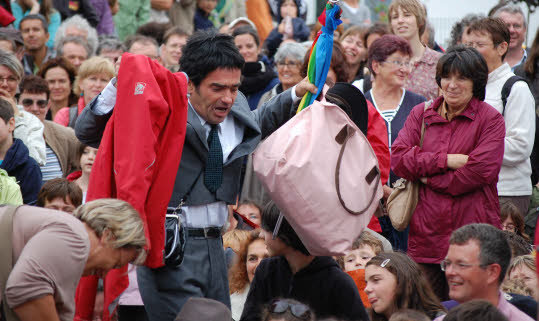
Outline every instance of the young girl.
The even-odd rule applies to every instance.
[[[291,41],[302,42],[307,40],[311,31],[307,26],[304,20],[298,17],[299,0],[278,0],[279,14],[277,18],[278,23],[279,23],[277,27],[273,29],[266,39],[265,46],[268,51],[268,57],[272,58],[283,41]]]

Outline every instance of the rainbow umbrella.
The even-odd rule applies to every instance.
[[[340,17],[342,12],[341,8],[337,5],[338,0],[330,0],[326,2],[326,7],[318,19],[323,26],[321,30],[318,33],[311,47],[309,55],[309,60],[307,74],[309,82],[314,84],[319,89],[315,95],[309,92],[303,97],[298,108],[297,113],[298,113],[306,107],[312,104],[315,99],[323,89],[330,66],[333,46],[334,31],[338,25],[342,23]]]

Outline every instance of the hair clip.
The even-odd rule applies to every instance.
[[[384,268],[390,261],[390,259],[387,259],[383,261],[380,265],[380,267]]]

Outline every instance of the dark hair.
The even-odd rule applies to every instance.
[[[445,316],[444,321],[466,321],[470,320],[493,321],[508,321],[507,317],[496,307],[489,302],[484,300],[471,300],[471,301],[460,304],[449,311],[447,315]]]
[[[366,265],[366,267],[373,265],[376,266],[381,266],[382,262],[387,261],[383,267],[395,276],[397,283],[394,298],[394,304],[397,309],[411,309],[423,312],[433,319],[441,312],[446,311],[434,293],[429,283],[415,262],[409,257],[405,253],[397,252],[390,253],[382,252],[370,260]],[[372,308],[370,312],[372,321],[387,320],[385,316],[377,313]]]
[[[448,48],[452,47],[459,44],[462,40],[462,36],[465,29],[474,22],[484,18],[484,15],[478,14],[468,14],[461,20],[456,22],[452,27],[450,35],[451,39]]]
[[[420,311],[409,309],[401,309],[392,314],[388,321],[430,321],[431,319],[424,313]]]
[[[76,75],[76,70],[72,63],[68,61],[65,57],[58,57],[52,58],[47,60],[41,67],[37,75],[45,79],[46,74],[48,70],[58,67],[64,69],[68,75],[70,83],[70,87],[73,87]],[[71,90],[68,100],[68,105],[71,106],[77,104],[78,98]]]
[[[41,77],[33,75],[24,76],[19,85],[19,91],[21,95],[25,92],[32,94],[38,94],[45,93],[48,100],[50,92],[47,82]]]
[[[282,21],[283,17],[281,17],[281,11],[280,11],[282,6],[286,0],[277,0],[277,6],[276,19],[279,23]],[[301,18],[300,13],[301,1],[299,0],[293,0],[294,4],[296,5],[297,11],[297,17],[300,18]]]
[[[308,251],[297,234],[284,217],[283,217],[281,225],[277,234],[277,237],[282,240],[285,244],[298,251],[305,255],[311,255]],[[279,217],[281,211],[273,201],[269,201],[266,205],[263,210],[261,224],[262,229],[271,233],[273,233]]]
[[[19,23],[19,30],[21,27],[23,22],[27,20],[39,20],[42,22],[42,26],[46,34],[47,32],[48,34],[48,24],[47,20],[43,15],[39,14],[30,14],[25,16],[24,16]]]
[[[479,256],[480,264],[484,266],[492,264],[499,264],[501,268],[499,279],[500,285],[503,280],[511,260],[511,250],[503,232],[491,225],[482,223],[475,223],[461,227],[453,232],[450,237],[449,244],[463,245],[471,241],[475,241],[478,243],[480,250]]]
[[[282,319],[285,321],[313,321],[317,318],[314,313],[314,310],[304,303],[297,301],[293,299],[285,298],[287,299],[281,298],[277,298],[268,304],[264,306],[261,316],[260,321],[269,321],[275,319]],[[302,305],[307,309],[311,311],[307,318],[299,318],[292,314],[290,307],[285,311],[281,313],[272,313],[271,308],[272,302],[277,301],[283,301],[290,305]]]
[[[506,42],[509,46],[510,40],[510,34],[509,30],[505,24],[502,19],[496,18],[492,18],[488,17],[476,21],[469,26],[467,32],[468,35],[473,32],[486,33],[490,35],[493,42],[494,48],[504,42]],[[508,50],[502,55],[501,60],[503,61],[506,55]]]
[[[257,31],[249,25],[244,25],[238,27],[233,30],[232,36],[235,38],[240,35],[247,34],[251,35],[253,37],[257,47],[260,47],[260,39]]]
[[[12,105],[5,99],[2,97],[0,97],[0,117],[6,124],[8,123],[10,119],[14,117],[14,113]]]
[[[388,34],[390,34],[390,32],[388,24],[383,22],[375,22],[372,26],[371,25],[363,36],[363,42],[365,47],[367,48],[367,40],[369,36],[373,34],[377,34],[381,36]]]
[[[368,57],[367,66],[373,76],[377,76],[376,75],[372,68],[372,61],[383,62],[391,55],[396,52],[406,55],[411,57],[412,53],[411,47],[407,41],[400,37],[392,34],[387,34],[375,40],[371,45],[368,50]]]
[[[532,80],[536,78],[537,66],[539,62],[539,31],[537,31],[529,53],[528,52],[528,57],[524,65],[524,70],[528,77]]]
[[[41,207],[45,207],[45,202],[50,201],[56,198],[62,198],[66,203],[68,196],[74,206],[77,207],[82,204],[82,200],[83,194],[81,189],[75,182],[71,182],[64,178],[56,178],[48,181],[43,185],[38,194],[36,206]]]
[[[221,34],[214,30],[198,31],[191,36],[183,48],[180,60],[181,71],[185,72],[194,85],[198,87],[204,78],[210,73],[218,69],[242,69],[244,64],[244,59],[235,45],[231,35]]]
[[[337,41],[334,41],[333,46],[332,55],[330,65],[330,69],[333,69],[337,77],[336,82],[349,82],[349,78],[350,69],[348,64],[346,61],[341,44]],[[311,53],[309,49],[306,53],[303,64],[301,69],[301,73],[302,77],[306,77],[307,75],[309,60],[310,56],[308,55]]]
[[[488,78],[488,67],[486,61],[476,49],[462,45],[457,45],[447,50],[447,51],[439,60],[436,67],[436,74],[435,78],[438,85],[441,89],[441,79],[449,76],[453,74],[457,74],[473,82],[473,97],[477,98],[478,100],[483,101],[485,97],[485,91]]]
[[[523,217],[527,213],[521,213],[516,205],[510,201],[506,200],[500,202],[500,216],[502,224],[509,216],[514,223],[516,232],[515,233],[520,236],[528,240],[529,240],[529,236],[525,234],[524,230],[525,226]]]
[[[167,29],[163,36],[163,44],[166,44],[171,36],[177,36],[184,37],[188,38],[191,34],[186,31],[182,28],[178,26],[177,26]]]
[[[39,14],[40,14],[46,18],[47,22],[51,23],[50,22],[50,18],[52,14],[56,11],[54,8],[51,0],[41,0],[40,3],[40,7]],[[32,8],[28,6],[27,6],[25,2],[22,0],[17,0],[16,2],[18,3],[22,10],[22,12],[26,12],[30,10]]]
[[[136,34],[139,35],[154,39],[157,42],[158,46],[163,43],[163,38],[166,31],[172,26],[169,22],[164,24],[156,22],[149,22],[142,25],[136,30]],[[128,46],[125,47],[129,48]]]
[[[520,236],[512,232],[508,231],[502,231],[508,243],[511,250],[512,258],[524,255],[529,255],[533,251],[533,247],[527,240]]]

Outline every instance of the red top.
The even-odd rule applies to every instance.
[[[164,228],[166,209],[171,196],[182,153],[186,130],[188,104],[187,99],[187,79],[183,73],[172,73],[158,63],[145,56],[125,53],[122,58],[118,79],[116,104],[112,115],[106,126],[96,158],[92,168],[87,197],[87,201],[103,198],[115,198],[127,201],[139,212],[144,224],[149,253],[145,264],[152,268],[163,266]],[[109,307],[128,286],[127,265],[120,269],[112,270],[104,277],[105,296],[103,320],[110,320]],[[81,279],[77,291],[75,320],[89,320],[92,314],[97,283],[96,277],[86,277]]]
[[[468,107],[450,122],[438,114],[437,110],[444,98],[439,96],[424,112],[424,103],[418,105],[412,110],[392,147],[391,165],[395,174],[409,180],[417,180],[424,176],[428,178],[427,184],[420,184],[418,204],[410,222],[408,253],[416,262],[437,264],[443,260],[447,252],[451,233],[460,227],[472,223],[487,223],[501,228],[499,203],[496,186],[504,152],[505,125],[502,115],[489,105],[474,98],[468,103]],[[447,154],[464,154],[469,156],[468,162],[462,167],[456,170],[447,169]],[[423,114],[426,125],[425,129],[423,147],[419,147]]]
[[[69,113],[70,107],[64,107],[59,110],[56,114],[53,121],[56,123],[60,124],[67,127],[69,124]],[[85,106],[84,98],[81,96],[78,101],[77,106],[78,108],[77,115],[80,115]]]

